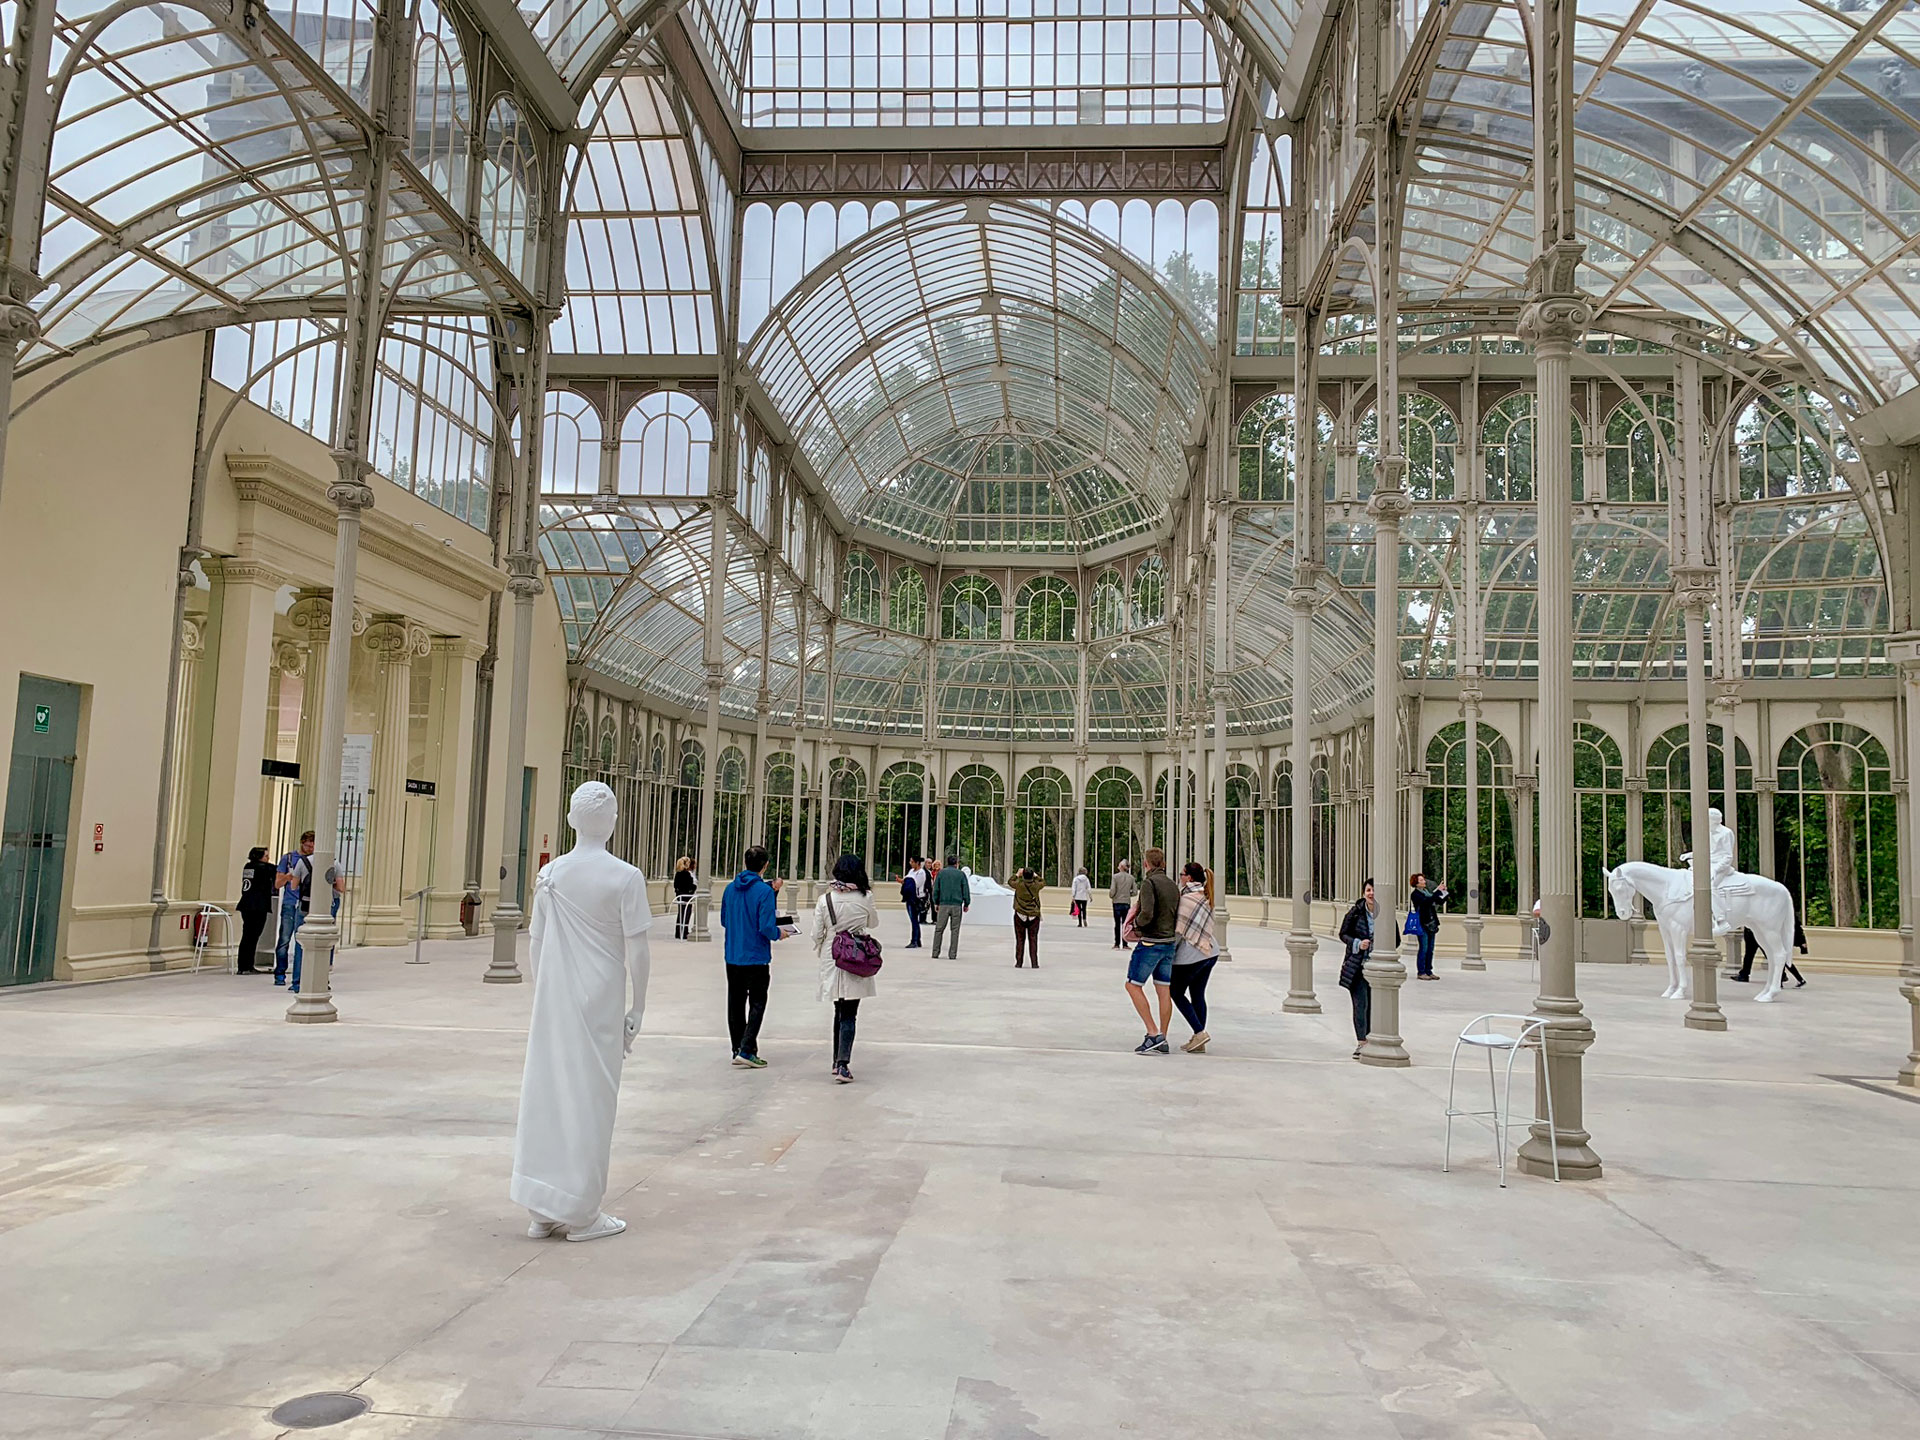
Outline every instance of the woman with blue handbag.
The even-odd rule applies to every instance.
[[[1429,888],[1423,872],[1416,872],[1409,876],[1409,914],[1405,931],[1417,939],[1417,977],[1422,980],[1437,980],[1433,967],[1434,948],[1440,921],[1439,906],[1447,902],[1450,892],[1443,886]]]

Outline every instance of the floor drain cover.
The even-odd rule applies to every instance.
[[[332,1426],[358,1417],[370,1409],[370,1402],[362,1396],[344,1392],[320,1392],[293,1398],[272,1410],[270,1417],[274,1423],[298,1429],[316,1429]]]

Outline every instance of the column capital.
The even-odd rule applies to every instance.
[[[288,619],[295,629],[304,632],[310,642],[317,637],[325,637],[330,630],[332,613],[331,590],[305,588],[296,592],[293,602],[288,611]]]
[[[516,551],[506,556],[506,567],[509,577],[506,589],[516,600],[525,599],[530,600],[540,594],[545,588],[540,578],[535,558],[530,552]]]
[[[1592,323],[1593,313],[1592,301],[1577,290],[1577,274],[1587,246],[1578,239],[1561,239],[1530,262],[1527,285],[1528,296],[1516,325],[1519,338],[1537,347],[1571,347]]]
[[[375,501],[374,492],[366,482],[366,476],[373,471],[370,462],[355,451],[333,450],[332,454],[338,473],[338,479],[326,489],[328,498],[340,512],[357,512],[373,508]]]
[[[1412,501],[1399,486],[1398,481],[1407,464],[1403,459],[1395,460],[1383,460],[1377,463],[1376,474],[1386,473],[1394,483],[1383,488],[1377,486],[1367,504],[1366,512],[1378,527],[1389,525],[1397,528],[1412,511]],[[1398,465],[1398,474],[1392,469]]]
[[[181,633],[181,659],[196,662],[204,656],[206,641],[206,617],[202,615],[189,615],[182,618]]]
[[[301,645],[289,639],[276,639],[272,647],[271,668],[284,675],[300,676],[305,671],[306,651]]]
[[[224,583],[252,585],[276,590],[286,583],[286,577],[276,570],[258,561],[249,558],[204,556],[201,564],[210,580],[218,580]]]
[[[1710,566],[1676,565],[1671,568],[1672,589],[1676,602],[1686,608],[1697,608],[1703,611],[1710,607],[1717,597],[1717,570]]]
[[[1538,789],[1538,778],[1536,774],[1515,772],[1513,783],[1516,794],[1532,794]]]
[[[1732,710],[1740,703],[1741,680],[1737,679],[1722,679],[1715,682],[1715,690],[1714,703],[1721,708]]]
[[[0,279],[0,343],[19,349],[38,339],[41,334],[40,318],[29,302],[45,288],[47,282],[35,273],[18,267],[6,266]]]
[[[1626,775],[1623,784],[1627,793],[1632,794],[1636,793],[1643,794],[1647,791],[1649,782],[1645,775]]]
[[[1755,793],[1762,794],[1778,794],[1779,784],[1777,775],[1756,775],[1753,780],[1752,787]],[[1642,781],[1643,789],[1646,782]]]
[[[373,617],[365,628],[364,643],[369,651],[384,660],[392,662],[427,656],[431,650],[431,637],[425,627],[400,615],[381,614]]]

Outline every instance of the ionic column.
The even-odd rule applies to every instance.
[[[717,660],[705,665],[706,706],[705,759],[702,773],[701,808],[695,864],[698,872],[708,877],[696,893],[691,939],[704,942],[711,939],[710,915],[715,889],[716,867],[713,853],[717,820],[717,787],[721,743],[720,710],[725,681],[722,666]],[[719,567],[724,569],[724,541],[715,541]],[[799,754],[796,739],[795,756],[795,786],[797,795]],[[716,512],[716,527],[723,525]]]
[[[207,624],[205,615],[189,615],[182,618],[174,727],[177,737],[172,749],[172,779],[169,793],[170,843],[166,869],[166,895],[177,899],[184,897],[187,889],[188,821],[193,803],[189,781],[194,747],[191,741],[196,729],[195,706],[198,698],[200,674],[206,651]]]
[[[527,708],[530,696],[530,673],[534,601],[544,588],[531,551],[517,551],[506,557],[509,576],[506,589],[512,604],[512,660],[506,745],[500,781],[502,804],[502,856],[498,874],[499,889],[492,919],[494,934],[489,966],[482,976],[483,983],[512,984],[524,980],[517,962],[518,934],[524,922],[520,899],[523,887],[531,898],[532,877],[521,875],[520,840],[526,827],[524,788]]]
[[[1398,932],[1399,816],[1395,801],[1400,771],[1398,745],[1400,688],[1398,567],[1400,523],[1413,508],[1400,486],[1406,462],[1396,455],[1383,458],[1376,467],[1376,487],[1367,509],[1374,522],[1375,580],[1372,852],[1370,858],[1379,903],[1375,943],[1364,964],[1364,973],[1372,988],[1371,1029],[1357,1056],[1363,1064],[1401,1068],[1411,1064],[1399,1027],[1400,990],[1408,974],[1397,945],[1390,948],[1378,938]],[[1381,430],[1399,425],[1396,413],[1382,414]]]
[[[1530,922],[1532,901],[1540,898],[1534,868],[1535,804],[1539,778],[1533,771],[1523,771],[1516,767],[1514,782],[1514,815],[1515,825],[1514,846],[1518,890],[1517,913]]]
[[[1725,822],[1736,837],[1735,854],[1738,869],[1740,819],[1737,806],[1737,733],[1736,724],[1739,702],[1739,680],[1723,678],[1716,683],[1714,702],[1723,738],[1720,784]],[[1722,939],[1723,956],[1731,970],[1738,970],[1743,957],[1744,931],[1737,929]],[[1722,631],[1725,623],[1719,614],[1714,618],[1716,652],[1726,643]],[[1726,664],[1726,656],[1720,656],[1720,664]]]
[[[424,882],[433,888],[428,900],[428,938],[456,938],[465,934],[459,917],[466,884],[466,844],[475,793],[470,784],[476,743],[473,722],[478,681],[478,663],[485,652],[484,640],[452,636],[432,639],[433,687],[429,724],[435,736],[432,777],[435,787],[430,868]]]
[[[1909,1003],[1912,1045],[1897,1074],[1898,1084],[1920,1088],[1920,961],[1915,960],[1913,930],[1913,908],[1920,903],[1920,843],[1916,843],[1916,808],[1913,802],[1913,787],[1920,774],[1920,632],[1892,636],[1887,643],[1887,657],[1896,665],[1901,681],[1900,706],[1905,756],[1905,776],[1908,782],[1907,825],[1899,835],[1903,886],[1903,964],[1900,993]]]
[[[425,628],[397,614],[376,614],[363,641],[378,664],[378,715],[371,800],[373,811],[368,831],[371,842],[366,864],[366,903],[361,940],[366,945],[398,945],[409,941],[410,916],[402,901],[404,862],[407,769],[410,752],[411,683],[413,662],[431,654],[430,636]]]
[[[1539,887],[1541,912],[1548,938],[1539,947],[1539,989],[1533,1013],[1546,1022],[1542,1054],[1536,1066],[1534,1115],[1546,1116],[1550,1089],[1553,1124],[1538,1120],[1516,1155],[1520,1170],[1535,1175],[1559,1174],[1570,1179],[1598,1178],[1602,1166],[1584,1127],[1583,1062],[1594,1032],[1577,996],[1577,886],[1579,855],[1573,764],[1573,568],[1570,357],[1573,345],[1591,320],[1591,307],[1574,289],[1584,244],[1563,231],[1563,237],[1534,262],[1531,298],[1523,313],[1519,334],[1533,345],[1537,376],[1536,485],[1536,542],[1539,652],[1537,721],[1541,818]],[[1558,82],[1563,88],[1571,58],[1572,6],[1552,16]],[[1517,848],[1523,857],[1531,855],[1531,833],[1523,828]],[[1560,122],[1570,128],[1570,112]]]
[[[1461,694],[1466,733],[1466,773],[1467,795],[1466,835],[1466,914],[1462,922],[1465,938],[1465,954],[1462,961],[1462,970],[1485,971],[1486,965],[1482,945],[1484,927],[1483,900],[1480,883],[1480,776],[1478,735],[1483,694],[1476,668],[1463,677]]]
[[[252,560],[207,558],[202,563],[212,582],[210,647],[211,671],[204,692],[211,704],[204,713],[204,781],[199,797],[198,825],[188,829],[198,874],[192,878],[197,897],[222,902],[235,891],[238,869],[254,839],[260,809],[261,749],[270,684],[276,596],[284,578]]]
[[[1624,778],[1627,818],[1625,858],[1630,862],[1644,859],[1644,801],[1648,783],[1645,774],[1628,773]],[[1629,959],[1644,954],[1643,936],[1647,921],[1643,917],[1643,907],[1636,903],[1633,914],[1626,922],[1629,932]],[[1634,728],[1634,754],[1628,763],[1636,767],[1642,760],[1637,748],[1637,727]]]

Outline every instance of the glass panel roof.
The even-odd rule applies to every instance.
[[[757,0],[688,0],[687,13],[727,101],[748,127],[1057,126],[1216,123],[1224,119],[1229,91],[1215,42],[1193,4],[1177,0]],[[1280,7],[1260,3],[1255,9],[1278,23]]]
[[[1141,268],[1089,233],[1028,206],[981,202],[924,206],[870,232],[800,284],[765,323],[750,346],[748,361],[795,435],[797,445],[846,516],[935,542],[949,532],[952,489],[926,484],[919,460],[950,471],[953,442],[988,435],[1060,438],[1110,474],[1131,477],[1140,505],[1156,518],[1185,480],[1185,447],[1205,404],[1212,358],[1189,318]],[[1121,538],[1135,529],[1132,510],[1089,508],[1088,544]]]

